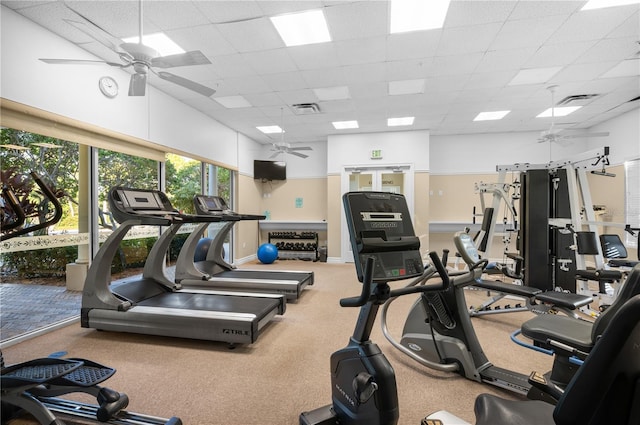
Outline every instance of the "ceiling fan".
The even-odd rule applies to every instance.
[[[281,154],[288,154],[292,155],[297,156],[304,159],[309,156],[298,151],[309,151],[313,150],[310,146],[292,147],[291,144],[284,142],[283,114],[283,110],[281,107],[281,139],[279,143],[272,143],[272,147],[271,151],[275,152],[269,158],[274,158]]]
[[[41,58],[43,62],[51,64],[104,64],[123,69],[132,68],[134,72],[131,76],[128,94],[130,96],[145,96],[147,77],[149,71],[161,78],[208,97],[214,94],[215,90],[183,77],[164,71],[158,71],[154,68],[168,68],[197,65],[210,64],[209,59],[200,51],[193,51],[177,54],[162,56],[154,49],[143,44],[143,15],[142,0],[139,0],[139,43],[124,43],[119,39],[113,36],[77,12],[70,9],[87,22],[81,22],[65,19],[66,22],[88,35],[117,54],[123,63],[95,60],[51,59]]]
[[[595,133],[585,132],[578,132],[567,134],[564,132],[571,131],[575,131],[577,130],[555,128],[555,110],[556,106],[554,96],[557,85],[552,85],[547,88],[551,93],[551,125],[549,129],[541,132],[538,142],[541,143],[546,142],[562,144],[568,139],[590,137],[605,137],[609,135],[609,132],[599,132]]]

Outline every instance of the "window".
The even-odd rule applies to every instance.
[[[636,228],[640,227],[640,158],[625,162],[625,209],[626,213],[625,222],[633,228]],[[625,240],[626,246],[638,248],[638,238],[626,233],[626,242]]]

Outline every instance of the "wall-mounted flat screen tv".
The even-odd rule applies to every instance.
[[[254,179],[259,180],[286,180],[286,163],[281,161],[254,160]]]

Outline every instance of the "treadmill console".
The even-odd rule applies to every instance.
[[[263,215],[239,214],[231,210],[226,202],[222,197],[207,195],[195,195],[193,200],[196,212],[200,215],[214,215],[221,216],[225,221],[242,220],[261,220],[266,217]]]
[[[420,245],[419,239],[415,234],[404,195],[381,192],[349,192],[343,195],[343,201],[358,278],[362,282],[367,258],[372,257],[376,260],[373,275],[373,282],[384,282],[420,276],[424,271],[424,267],[419,249]]]

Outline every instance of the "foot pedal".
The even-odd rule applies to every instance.
[[[110,378],[116,371],[115,369],[104,366],[92,361],[81,359],[71,359],[69,360],[82,362],[82,366],[50,382],[53,384],[60,385],[73,385],[85,387],[90,387],[98,384]]]
[[[2,375],[1,380],[3,388],[11,388],[21,386],[34,386],[51,382],[82,367],[82,361],[50,358],[41,358],[7,367],[2,370]]]

